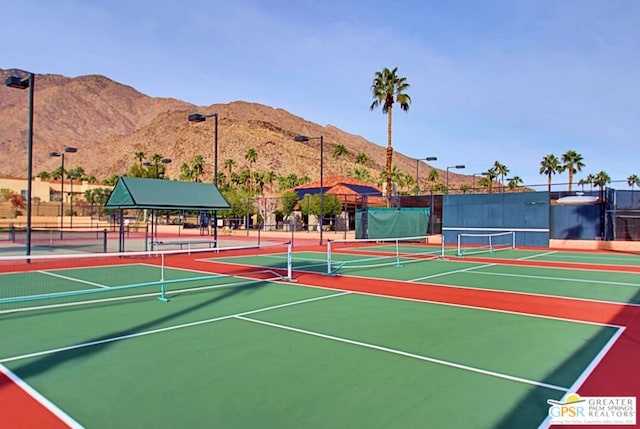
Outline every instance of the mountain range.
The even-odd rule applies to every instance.
[[[34,77],[33,173],[55,170],[60,164],[60,159],[49,156],[50,152],[61,151],[67,146],[77,147],[78,152],[66,155],[65,171],[81,166],[87,175],[102,180],[115,174],[126,174],[135,162],[135,152],[145,152],[148,161],[154,153],[173,160],[167,167],[167,176],[175,180],[179,177],[181,163],[189,164],[197,154],[204,158],[205,177],[212,178],[214,154],[214,121],[188,122],[188,114],[218,114],[218,170],[225,173],[224,160],[235,160],[234,172],[238,172],[250,165],[244,156],[249,148],[254,148],[258,155],[252,171],[273,171],[280,176],[295,174],[317,180],[320,174],[319,167],[320,148],[317,140],[294,142],[295,135],[324,136],[324,176],[346,175],[355,167],[358,153],[365,153],[370,161],[365,167],[376,182],[385,165],[386,145],[379,145],[330,125],[319,125],[281,109],[244,101],[198,106],[177,99],[148,97],[131,87],[97,74],[72,78],[52,74],[39,74]],[[0,86],[0,147],[4,161],[0,165],[0,176],[26,177],[27,155],[28,92]],[[393,164],[405,174],[414,177],[416,172],[416,160],[394,151]],[[420,182],[423,189],[428,188],[427,179],[431,167],[420,161]],[[470,182],[470,177],[449,172],[450,184]],[[333,157],[333,150],[340,143],[350,152],[345,156]],[[0,78],[4,81],[11,71],[0,69]],[[439,169],[441,183],[445,173]]]

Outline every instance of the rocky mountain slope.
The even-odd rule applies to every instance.
[[[182,162],[190,163],[197,154],[205,159],[205,177],[212,178],[214,153],[212,119],[202,123],[187,122],[190,113],[219,114],[218,144],[218,169],[225,172],[224,161],[232,158],[236,164],[233,171],[238,172],[249,165],[244,156],[248,148],[254,148],[258,154],[257,162],[251,167],[255,171],[273,170],[278,175],[285,176],[292,173],[315,180],[319,178],[319,141],[296,142],[292,139],[299,134],[324,137],[324,175],[346,175],[356,165],[355,158],[360,151],[366,153],[372,161],[366,167],[376,181],[385,164],[385,148],[330,125],[321,126],[280,109],[243,101],[202,107],[174,99],[149,97],[130,87],[97,75],[69,78],[57,75],[36,75],[34,110],[33,172],[52,171],[59,166],[60,159],[50,157],[49,152],[62,150],[66,146],[76,146],[79,152],[67,156],[65,169],[82,166],[86,173],[101,180],[114,174],[125,174],[135,161],[135,152],[143,151],[149,158],[156,153],[173,160],[167,169],[168,177],[178,179]],[[0,149],[3,161],[0,165],[0,176],[26,177],[28,92],[2,86],[0,90]],[[416,161],[395,151],[393,164],[406,174],[415,176]],[[349,150],[349,156],[334,158],[332,152],[336,144],[342,144]],[[450,183],[470,182],[470,178],[450,172]],[[429,168],[421,165],[421,186],[425,189]],[[4,81],[9,71],[0,69],[0,78]]]

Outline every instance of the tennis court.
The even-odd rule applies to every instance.
[[[330,253],[320,247],[295,249],[279,246],[228,251],[169,252],[122,257],[107,256],[3,262],[0,266],[0,322],[2,329],[0,396],[25,412],[9,415],[8,427],[30,418],[42,419],[37,426],[110,427],[466,427],[544,427],[551,399],[559,401],[571,392],[597,395],[638,396],[640,353],[640,256],[575,252],[555,252],[515,249],[458,257],[438,246],[385,244],[336,247]]]

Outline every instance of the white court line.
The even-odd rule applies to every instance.
[[[418,278],[407,281],[411,282],[416,282],[420,281],[439,277],[454,274],[462,273],[476,270],[496,265],[498,264],[493,263],[491,264],[485,264],[458,270],[449,271],[428,276]]]
[[[335,294],[295,301],[240,313],[193,322],[162,328],[125,335],[63,347],[36,352],[0,359],[0,364],[36,357],[98,345],[159,333],[171,331],[184,328],[196,326],[229,319],[241,316],[253,314],[280,308],[284,308],[295,305],[322,300],[351,294],[351,292],[341,292]]]
[[[544,276],[528,275],[505,273],[479,272],[473,274],[489,275],[498,276],[513,277],[546,280],[571,282],[590,283],[609,285],[623,286],[640,287],[640,283],[612,282],[613,281],[599,280],[579,279],[573,278],[551,277]]]
[[[38,402],[59,419],[73,429],[80,429],[84,427],[81,425],[45,397],[29,385],[14,373],[3,365],[0,364],[0,373],[2,373],[32,398]]]
[[[248,322],[260,324],[280,329],[317,337],[385,352],[428,362],[455,368],[467,371],[531,385],[547,388],[564,392],[568,392],[568,388],[509,375],[465,365],[459,364],[452,362],[411,353],[372,344],[347,339],[292,327],[245,317],[239,315],[234,317]]]
[[[45,271],[38,271],[39,273],[50,276],[62,279],[73,282],[94,286],[99,288],[103,288],[107,289],[111,287],[104,285],[93,282],[66,276],[65,276],[51,272]]]
[[[541,257],[546,256],[557,253],[557,251],[551,251],[547,252],[531,255],[515,259],[518,260],[526,260]]]
[[[567,395],[571,393],[577,393],[578,390],[590,375],[606,354],[612,348],[614,344],[626,329],[623,327],[619,327],[615,334],[610,339],[585,369],[571,386],[561,400],[561,402],[566,402]],[[548,428],[549,426],[550,417],[548,415],[538,428],[539,429]]]

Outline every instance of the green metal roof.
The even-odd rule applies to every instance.
[[[185,210],[223,210],[231,207],[214,184],[187,182],[128,177],[121,177],[118,181],[107,201],[105,208],[114,209],[134,209]]]

